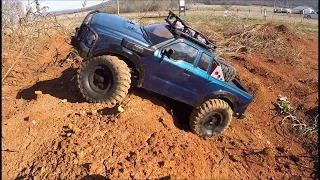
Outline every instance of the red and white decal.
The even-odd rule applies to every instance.
[[[224,78],[221,66],[217,63],[215,61],[212,67],[212,71],[211,76],[222,81],[224,81]]]

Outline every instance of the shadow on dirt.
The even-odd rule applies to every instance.
[[[20,90],[15,98],[19,99],[21,98],[25,100],[35,100],[37,95],[36,96],[35,91],[42,91],[43,94],[49,94],[57,98],[62,99],[67,99],[67,101],[72,103],[79,102],[84,102],[84,100],[81,96],[78,89],[76,79],[76,69],[70,68],[68,68],[61,73],[63,74],[59,77],[51,80],[49,80],[38,82],[32,86],[28,88]]]
[[[172,115],[174,121],[174,125],[178,128],[187,132],[191,131],[190,130],[189,123],[189,117],[193,108],[193,107],[166,97],[153,92],[151,92],[141,88],[130,88],[128,95],[132,94],[133,95],[138,96],[143,99],[147,99],[151,101],[152,103],[156,105],[161,106],[171,115]],[[107,107],[99,110],[97,110],[103,114],[101,115],[110,115],[116,118],[121,117],[121,115],[118,110],[118,106],[114,106],[116,107],[110,108]]]
[[[80,179],[81,180],[108,180],[111,178],[107,178],[101,175],[97,175],[93,174],[95,175],[87,175]],[[170,176],[166,176],[159,179],[160,180],[170,180],[171,178]]]
[[[110,179],[105,177],[101,175],[92,174],[94,175],[87,175],[81,178],[80,180],[108,180]]]
[[[316,107],[314,107],[305,111],[304,113],[307,115],[309,115],[309,116],[314,118],[319,114],[319,110],[317,105]]]
[[[190,131],[189,122],[189,117],[193,108],[193,107],[188,105],[169,98],[143,89],[133,88],[135,89],[130,89],[130,93],[131,93],[144,99],[146,99],[150,100],[153,104],[158,105],[164,107],[169,114],[173,116],[175,126],[180,129],[186,131]]]
[[[32,86],[28,88],[20,90],[15,98],[19,99],[21,98],[25,100],[36,100],[37,96],[34,91],[40,91],[44,94],[50,94],[50,95],[60,99],[67,99],[68,102],[74,103],[79,102],[77,103],[85,102],[81,96],[78,89],[76,79],[76,69],[70,67],[63,71],[61,76],[55,79],[38,82]],[[153,103],[160,106],[164,107],[167,111],[167,112],[173,116],[175,126],[182,130],[186,131],[190,131],[189,124],[189,117],[192,111],[192,107],[183,103],[174,100],[140,88],[132,88],[129,93],[131,93],[144,99],[149,99]],[[117,110],[107,108],[102,111],[107,114],[112,114]]]

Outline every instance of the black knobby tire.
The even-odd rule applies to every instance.
[[[130,69],[128,67],[126,63],[115,56],[103,55],[105,56],[98,56],[83,62],[78,70],[78,77],[77,75],[78,86],[82,95],[87,101],[95,103],[105,103],[109,105],[113,106],[122,101],[126,96],[130,87],[131,79]]]
[[[191,128],[194,133],[200,136],[216,136],[220,134],[228,127],[231,122],[232,118],[232,110],[228,104],[228,103],[220,99],[211,99],[202,104],[200,107],[194,109],[191,114],[189,123]]]
[[[216,56],[215,59],[220,65],[224,76],[224,79],[226,82],[231,81],[235,78],[236,74],[236,69],[229,64],[226,60],[220,57]]]

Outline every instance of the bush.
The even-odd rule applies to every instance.
[[[2,29],[4,26],[16,24],[19,20],[23,13],[23,7],[21,1],[17,0],[2,0]]]

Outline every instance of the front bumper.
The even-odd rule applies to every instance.
[[[89,23],[93,17],[95,13],[97,13],[100,11],[92,11],[94,12],[90,12],[86,17],[80,27],[75,29],[75,35],[73,36],[71,36],[71,45],[77,50],[79,54],[82,58],[86,58],[90,56],[90,49],[93,49],[98,39],[98,34],[90,27]],[[88,42],[88,37],[93,34],[95,36],[95,40],[91,42],[89,40]]]
[[[73,36],[72,35],[71,41],[71,45],[78,51],[79,55],[83,58],[87,58],[89,55],[90,48],[89,48],[85,45],[86,44],[77,38],[79,37]]]

